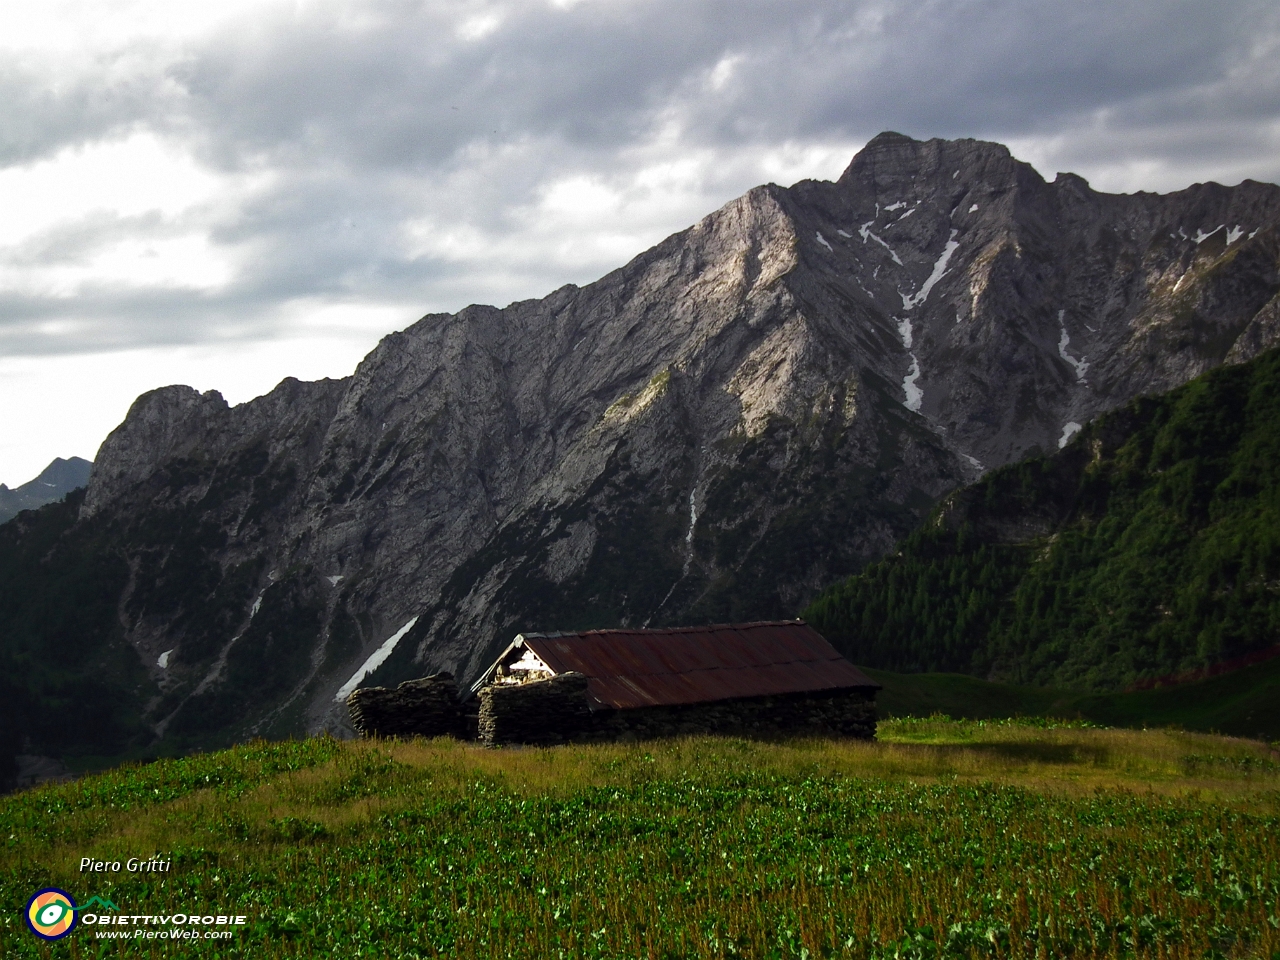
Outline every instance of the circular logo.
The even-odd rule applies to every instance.
[[[75,927],[77,920],[75,901],[68,893],[56,888],[45,888],[34,894],[27,905],[26,916],[29,927],[36,936],[49,941],[61,939],[69,934]]]

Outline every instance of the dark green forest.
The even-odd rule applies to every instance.
[[[901,543],[898,552],[822,593],[802,614],[857,664],[900,672],[952,671],[1001,681],[1082,690],[1110,690],[1235,658],[1280,643],[1280,351],[1270,351],[1243,365],[1218,368],[1164,396],[1144,398],[1090,423],[1056,454],[1009,465],[944,498],[927,522]]]
[[[141,722],[139,693],[147,677],[136,655],[121,639],[116,607],[129,574],[126,563],[111,547],[111,532],[95,521],[75,523],[84,489],[69,494],[65,500],[23,513],[0,527],[0,790],[10,785],[15,771],[13,755],[20,752],[115,754],[148,735]]]

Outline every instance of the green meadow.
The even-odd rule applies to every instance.
[[[1280,657],[1212,678],[1142,691],[1093,693],[989,682],[968,675],[943,673],[905,674],[865,669],[884,688],[876,697],[881,716],[923,716],[938,713],[973,719],[1025,716],[1072,717],[1111,727],[1173,726],[1189,730],[1223,733],[1269,741],[1280,739]]]
[[[630,744],[491,750],[451,741],[253,743],[224,752],[132,766],[0,799],[0,886],[5,903],[0,955],[10,957],[464,957],[590,958],[1275,957],[1280,947],[1280,754],[1263,742],[1184,732],[1099,729],[1078,722],[927,720],[884,721],[878,742],[696,738]],[[82,903],[98,895],[125,915],[238,914],[248,919],[228,940],[159,940],[145,935],[167,927],[80,924],[67,939],[46,945],[26,931],[22,906],[44,886],[61,887]],[[156,855],[172,861],[166,874],[80,873],[81,857],[109,861]]]

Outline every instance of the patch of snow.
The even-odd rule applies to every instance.
[[[256,597],[256,598],[251,608],[249,618],[250,622],[260,609],[261,604],[265,590]]]
[[[919,412],[921,408],[923,399],[923,389],[916,385],[921,373],[919,363],[915,355],[911,354],[912,365],[903,381],[903,387],[905,395],[904,406],[913,412]]]
[[[173,649],[162,652],[159,656],[157,662],[157,666],[162,669],[167,669],[168,662]]]
[[[1230,245],[1236,242],[1244,233],[1243,228],[1237,225],[1229,230],[1227,236],[1227,244]]]
[[[1059,310],[1059,319],[1061,334],[1058,350],[1060,357],[1073,366],[1077,374],[1077,380],[1080,384],[1085,382],[1085,376],[1089,365],[1083,356],[1077,360],[1066,352],[1069,345],[1069,335],[1066,330],[1064,320],[1065,310]]]
[[[873,239],[887,250],[890,254],[895,263],[901,266],[902,262],[894,250],[888,244],[869,229],[874,220],[865,222],[858,230],[865,244],[869,238]]]
[[[1058,442],[1059,449],[1064,448],[1071,438],[1082,429],[1082,425],[1076,422],[1072,421],[1064,424],[1062,435]]]
[[[817,241],[827,248],[829,252],[834,252],[830,244],[823,236],[819,231],[816,234]]]
[[[906,211],[896,222],[900,222],[904,220],[915,212],[919,207],[913,207]]]
[[[1259,231],[1261,229],[1259,228],[1248,234],[1247,239],[1251,240]]]
[[[979,208],[979,204],[973,203],[967,212],[970,213],[976,212]]]
[[[959,178],[958,177],[960,172],[961,171],[957,170],[953,173],[953,179]]]
[[[335,702],[342,702],[366,677],[372,673],[390,656],[396,645],[412,628],[419,619],[416,615],[384,642],[379,647],[338,691],[334,698]]]
[[[892,212],[903,207],[907,206],[906,202],[900,200],[891,205],[885,206],[884,210],[888,212]]]
[[[903,305],[905,310],[910,310],[924,302],[927,298],[932,288],[944,275],[949,260],[959,245],[955,238],[958,232],[956,229],[952,229],[948,240],[943,251],[935,263],[930,276],[925,282],[918,293],[913,296],[903,295]]]
[[[1186,239],[1190,239],[1184,231],[1184,229],[1180,226],[1178,230],[1178,236],[1185,240]]]
[[[910,317],[906,318],[894,318],[897,322],[898,330],[904,346],[909,351],[913,345],[913,332]]]
[[[851,234],[841,229],[836,231],[838,235],[842,236],[846,238],[852,238]]]
[[[56,485],[55,484],[42,481],[40,481],[42,484],[48,487],[53,487]]]
[[[877,265],[873,272],[873,279],[878,279],[878,270],[880,269],[880,265]]]
[[[1221,224],[1210,232],[1206,233],[1198,229],[1196,235],[1192,239],[1198,245],[1224,228],[1226,224]]]
[[[344,579],[344,575],[335,575],[326,577],[331,586],[334,587]]]
[[[962,454],[963,457],[974,467],[979,470],[985,470],[984,465],[978,460],[972,456],[967,454]]]
[[[689,506],[690,518],[689,527],[686,536],[686,542],[687,546],[692,547],[693,538],[698,515],[695,496],[696,492],[696,488],[690,492],[689,501]]]
[[[1086,329],[1093,333],[1097,333],[1097,330],[1091,326],[1087,324],[1085,324]]]
[[[957,325],[961,324],[964,320],[958,310],[956,313],[956,319],[955,321]]]
[[[1189,271],[1180,276],[1173,289],[1174,294],[1175,292],[1176,294],[1189,274]]]

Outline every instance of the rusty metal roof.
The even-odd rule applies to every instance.
[[[735,698],[859,688],[878,689],[878,685],[841,656],[821,635],[801,620],[658,629],[615,629],[566,634],[523,634],[517,637],[557,674],[576,670],[589,678],[588,691],[600,706],[620,709],[705,702]]]

